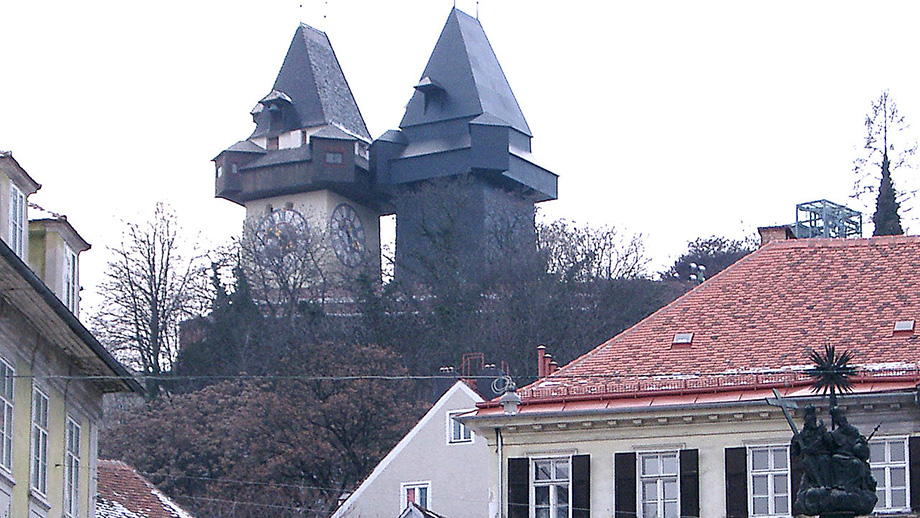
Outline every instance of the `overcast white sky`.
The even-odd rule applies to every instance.
[[[685,249],[688,239],[716,234],[740,237],[759,226],[794,221],[794,204],[823,198],[864,209],[848,198],[852,188],[852,161],[863,140],[863,117],[882,89],[889,88],[902,113],[920,129],[920,2],[658,2],[479,0],[479,17],[534,135],[533,149],[538,161],[559,175],[559,200],[542,205],[545,215],[598,225],[611,224],[644,235],[653,270],[663,268]],[[8,150],[43,187],[30,201],[65,215],[94,247],[83,256],[84,298],[92,301],[107,258],[105,248],[118,243],[122,219],[148,218],[158,200],[172,205],[191,237],[199,233],[204,247],[223,243],[240,231],[243,211],[230,202],[213,198],[213,156],[253,131],[249,110],[269,92],[299,20],[327,32],[373,137],[397,126],[454,0],[316,0],[101,2],[0,0],[0,149]],[[458,8],[475,15],[476,0],[457,0]]]

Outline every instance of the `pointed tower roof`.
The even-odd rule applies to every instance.
[[[335,125],[349,133],[369,141],[370,135],[326,34],[303,23],[298,28],[270,93],[262,99],[252,112],[257,126],[252,136],[261,136],[301,128],[328,125]]]
[[[530,130],[495,54],[478,20],[454,8],[450,14],[400,124],[401,128],[455,119],[489,114],[508,123],[511,127],[531,137]],[[439,109],[430,109],[430,105],[435,97],[439,97]]]

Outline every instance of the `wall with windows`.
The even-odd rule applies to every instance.
[[[488,464],[492,457],[486,441],[455,420],[453,416],[473,409],[482,399],[463,382],[458,381],[433,406],[419,422],[381,462],[372,473],[338,509],[331,518],[394,518],[411,502],[443,516],[453,517],[468,516],[487,516],[489,507]]]
[[[101,391],[85,380],[64,379],[61,375],[78,373],[61,352],[60,346],[50,341],[10,304],[0,304],[0,417],[0,516],[9,511],[11,516],[28,516],[38,518],[89,518],[94,516],[94,502],[91,496],[95,494],[92,477],[95,469],[94,443],[101,417]]]
[[[675,517],[789,517],[801,469],[789,456],[792,433],[780,411],[761,402],[653,411],[648,409],[624,410],[607,413],[520,415],[502,425],[502,486],[498,486],[498,464],[490,465],[493,494],[501,495],[505,516],[510,518]],[[894,513],[920,509],[920,411],[911,391],[881,395],[845,396],[849,420],[867,436],[879,425],[870,443],[872,469],[879,483],[877,511]],[[472,425],[478,430],[489,429],[488,421],[483,420]],[[825,409],[819,410],[822,420],[831,421]]]

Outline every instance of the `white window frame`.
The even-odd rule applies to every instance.
[[[74,315],[77,315],[79,295],[79,290],[77,254],[69,247],[65,246],[63,252],[63,258],[62,273],[64,304]]]
[[[908,437],[904,436],[878,437],[870,441],[870,452],[872,447],[880,444],[884,445],[885,460],[873,460],[870,455],[870,465],[874,475],[881,469],[884,477],[875,476],[878,485],[877,494],[879,498],[874,512],[879,513],[910,512],[910,472],[908,442]],[[900,507],[891,506],[892,496],[892,489],[901,489],[901,487],[891,488],[891,473],[893,468],[902,468],[904,472],[904,479],[905,505]],[[903,454],[902,461],[891,461],[892,446],[896,446],[902,449]]]
[[[13,443],[15,371],[14,367],[4,359],[0,358],[0,408],[0,443],[0,467],[10,475],[12,471],[12,443]]]
[[[79,498],[80,484],[79,486],[81,447],[81,428],[76,419],[68,415],[66,424],[65,437],[64,480],[64,515],[69,518],[77,518],[79,514]]]
[[[638,451],[636,456],[637,504],[637,514],[639,518],[647,518],[645,511],[646,500],[644,491],[646,483],[655,482],[655,494],[656,516],[670,517],[665,514],[665,505],[670,502],[676,504],[676,517],[680,517],[680,456],[678,450],[670,450],[666,451]],[[643,460],[655,458],[660,469],[658,473],[645,474]],[[666,498],[665,487],[666,482],[674,482],[676,489],[675,498]],[[675,468],[673,472],[664,473],[663,466],[665,457],[674,459]]]
[[[416,481],[414,482],[409,482],[401,483],[400,491],[401,505],[401,509],[405,509],[409,505],[408,492],[409,490],[413,490],[417,491],[421,489],[425,489],[425,505],[423,505],[417,501],[417,496],[415,499],[416,504],[426,509],[431,509],[432,496],[431,487],[431,481]]]
[[[25,237],[27,226],[25,223],[26,213],[26,198],[24,193],[15,185],[11,183],[10,188],[9,230],[9,246],[19,257],[24,259],[25,255]]]
[[[765,444],[761,445],[751,445],[747,447],[747,473],[749,514],[752,518],[785,517],[791,516],[792,501],[794,497],[791,493],[791,475],[789,446],[780,444]],[[754,455],[756,451],[766,451],[768,456],[768,468],[754,470]],[[759,498],[765,496],[768,501],[768,514],[755,514],[754,500],[755,496]],[[755,477],[765,477],[767,481],[767,495],[755,495],[755,488],[754,481]],[[786,498],[786,509],[777,509],[777,498]],[[781,454],[785,464],[783,468],[776,468],[777,453]],[[785,487],[777,488],[776,477],[785,477]],[[784,493],[777,490],[782,489]]]
[[[538,488],[549,487],[548,500],[548,518],[571,518],[572,514],[572,456],[553,456],[551,457],[531,457],[528,476],[530,496],[529,518],[537,518],[537,511],[536,494]],[[550,478],[537,480],[537,463],[551,462],[551,468]],[[566,511],[563,515],[559,513],[559,488],[565,486],[565,502]],[[567,465],[567,475],[559,476],[557,466],[562,464]]]
[[[446,433],[448,445],[463,444],[472,444],[474,441],[472,430],[459,421],[453,418],[469,411],[467,410],[460,410],[458,411],[451,411],[447,413]]]
[[[32,411],[32,431],[30,473],[30,488],[43,497],[47,496],[48,454],[48,417],[50,401],[47,395],[39,388],[33,386]]]

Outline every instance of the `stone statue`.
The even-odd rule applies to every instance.
[[[801,456],[804,474],[799,487],[803,488],[822,487],[830,483],[831,437],[822,421],[818,422],[814,405],[807,405],[804,410],[805,417],[803,429],[794,435],[791,445],[791,453],[793,457]]]
[[[826,345],[824,355],[811,351],[811,358],[816,366],[806,372],[814,378],[813,388],[830,393],[829,401],[832,431],[828,432],[823,422],[818,422],[814,405],[808,405],[804,411],[805,422],[802,431],[796,431],[791,418],[787,415],[794,434],[790,450],[793,457],[801,459],[803,473],[793,506],[793,515],[820,516],[824,518],[850,518],[871,513],[877,502],[876,481],[872,475],[869,463],[869,448],[867,439],[847,419],[843,409],[837,405],[837,392],[850,391],[849,377],[857,369],[847,364],[852,357],[848,350],[838,356],[833,345]]]
[[[838,407],[831,408],[832,424],[836,427],[829,434],[823,423],[817,423],[815,408],[809,404],[805,411],[805,426],[794,436],[791,451],[794,456],[801,456],[804,473],[794,502],[793,513],[797,515],[847,517],[870,514],[877,503],[876,484],[868,462],[869,452],[867,440],[853,425],[849,424],[842,409]]]

